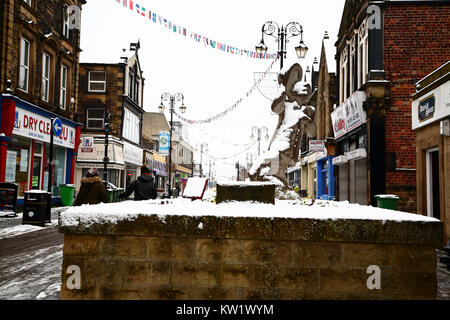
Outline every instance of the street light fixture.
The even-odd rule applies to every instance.
[[[172,95],[168,93],[163,93],[161,97],[161,103],[158,108],[160,113],[164,113],[165,107],[164,102],[170,102],[169,109],[171,117],[170,118],[170,131],[169,154],[169,199],[172,195],[172,139],[173,119],[173,114],[175,110],[174,106],[176,101],[181,101],[182,104],[179,108],[182,113],[186,112],[186,108],[184,104],[184,98],[183,94],[179,93]]]
[[[268,35],[274,37],[278,45],[278,52],[277,52],[280,57],[280,71],[283,67],[283,59],[286,58],[286,46],[289,38],[301,35],[301,39],[299,45],[295,47],[298,58],[303,59],[306,55],[308,51],[308,47],[304,44],[303,39],[303,29],[301,25],[297,22],[290,22],[285,26],[282,25],[280,29],[279,25],[275,22],[269,21],[263,25],[262,30],[262,38],[260,43],[256,47],[256,52],[260,54],[265,54],[267,51],[267,47],[264,42],[264,35]]]

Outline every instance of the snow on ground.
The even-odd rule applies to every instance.
[[[115,223],[125,220],[134,221],[139,215],[157,215],[162,219],[169,215],[206,216],[241,217],[282,218],[336,219],[348,219],[410,221],[437,222],[437,219],[420,215],[368,206],[364,206],[356,204],[351,204],[346,201],[342,202],[317,200],[313,205],[309,206],[306,200],[276,200],[276,205],[251,202],[232,202],[217,204],[205,201],[177,198],[166,201],[162,205],[160,200],[136,201],[127,201],[118,203],[91,205],[84,205],[80,207],[72,207],[61,214],[61,226],[77,226],[81,222],[86,226],[96,223]]]
[[[58,220],[51,220],[51,224],[47,224],[43,227],[25,224],[23,226],[22,224],[11,227],[5,228],[1,228],[0,231],[0,239],[8,238],[29,232],[39,231],[42,230],[47,227],[57,226],[58,224]]]

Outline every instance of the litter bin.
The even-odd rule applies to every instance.
[[[71,206],[73,205],[74,197],[75,185],[60,185],[60,191],[61,201],[64,207],[65,206]]]
[[[22,224],[29,224],[33,225],[44,226],[46,222],[50,222],[50,209],[51,193],[40,190],[33,190],[24,192],[24,203]]]
[[[377,205],[379,208],[383,208],[393,210],[397,210],[397,202],[399,199],[400,198],[396,195],[388,194],[384,194],[380,195],[375,195],[375,197],[377,200]]]
[[[115,202],[114,199],[114,189],[107,189],[107,195],[108,203],[112,203]]]
[[[123,200],[120,198],[119,199],[119,195],[124,192],[124,189],[122,188],[118,188],[117,190],[116,188],[117,194],[116,202],[119,202]]]

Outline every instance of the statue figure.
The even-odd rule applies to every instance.
[[[294,64],[288,69],[286,73],[280,73],[278,77],[278,82],[283,85],[285,90],[278,98],[273,101],[271,108],[274,113],[278,114],[279,119],[277,127],[271,140],[268,152],[262,154],[252,166],[249,172],[250,179],[253,181],[269,181],[271,176],[276,178],[287,187],[288,183],[285,173],[287,168],[294,165],[298,161],[299,151],[302,133],[305,131],[308,137],[314,137],[316,132],[316,127],[313,121],[315,113],[315,108],[311,106],[307,106],[308,99],[311,93],[311,86],[302,81],[302,67],[298,64]]]

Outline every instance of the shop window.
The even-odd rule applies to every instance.
[[[65,65],[61,65],[61,72],[60,91],[60,107],[65,110],[66,109],[67,97],[67,85],[68,69]]]
[[[50,63],[51,59],[49,55],[45,53],[43,54],[42,67],[42,89],[41,87],[42,100],[46,101],[47,102],[49,101],[49,97],[50,67]]]
[[[91,108],[87,109],[87,129],[103,129],[104,125],[104,116],[105,110],[102,108]]]
[[[66,183],[65,182],[66,156],[66,149],[58,146],[54,146],[53,155],[53,166],[52,170],[53,174],[52,185],[52,196],[59,196],[60,194],[59,186]],[[46,165],[44,175],[43,190],[48,190],[48,179],[49,169],[48,164],[49,159],[46,156]],[[49,150],[49,144],[47,144],[46,149]]]
[[[367,148],[367,135],[365,134],[361,134],[363,135],[359,135],[358,140],[358,148]]]
[[[28,190],[29,166],[30,142],[29,140],[22,139],[13,137],[8,144],[7,150],[6,167],[5,182],[10,182],[18,184],[18,196],[23,198],[24,192]]]
[[[30,58],[30,43],[27,39],[23,38],[21,38],[20,45],[20,61],[19,84],[19,88],[24,91],[28,93],[29,80]]]
[[[105,92],[106,90],[106,72],[102,71],[92,71],[90,72],[89,73],[89,80],[88,91],[91,92]]]

